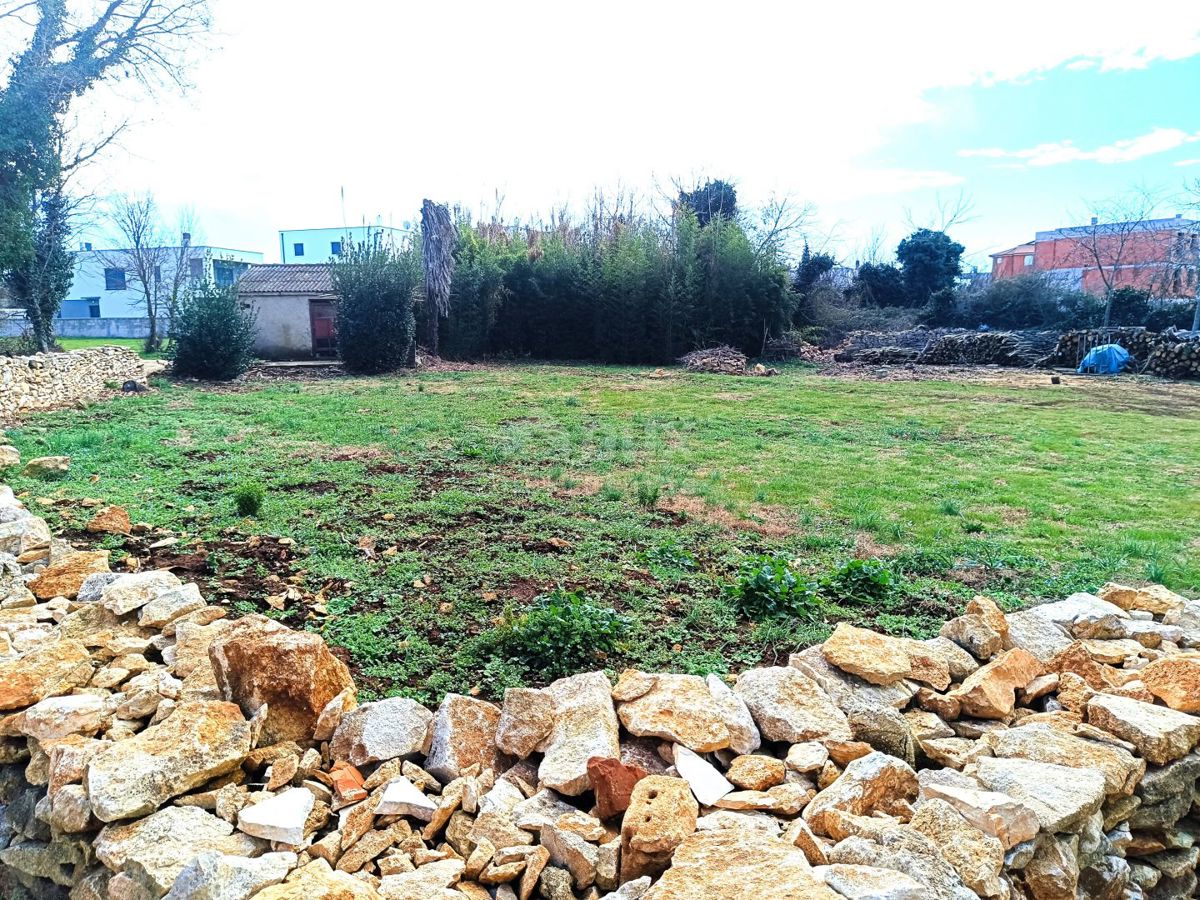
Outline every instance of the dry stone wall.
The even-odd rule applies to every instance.
[[[38,354],[24,357],[0,357],[0,417],[11,418],[24,412],[57,408],[98,396],[106,389],[106,384],[141,378],[144,371],[142,359],[132,350],[116,346],[92,348],[61,353]]]
[[[451,693],[434,710],[400,697],[359,704],[349,671],[320,638],[256,615],[235,619],[168,571],[110,572],[105,551],[75,549],[59,540],[0,485],[0,896],[100,900],[702,900],[1019,900],[1162,900],[1194,896],[1200,836],[1200,604],[1163,588],[1113,586],[1007,615],[981,596],[931,640],[898,639],[842,624],[825,643],[794,654],[787,665],[747,670],[735,679],[625,670],[613,684],[603,671],[573,675],[538,689],[509,689],[500,705]],[[106,515],[115,528],[128,528],[128,517]]]

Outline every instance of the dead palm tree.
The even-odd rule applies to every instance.
[[[423,312],[425,332],[423,339],[426,349],[435,357],[438,352],[438,336],[440,319],[448,315],[457,235],[448,207],[425,199],[422,206],[422,252],[425,280],[425,308]]]

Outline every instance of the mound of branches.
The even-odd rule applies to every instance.
[[[679,361],[691,372],[731,375],[766,375],[777,374],[776,370],[758,366],[748,369],[748,358],[743,352],[726,345],[693,351],[681,357]]]
[[[864,347],[857,349],[845,349],[833,355],[836,362],[849,362],[865,365],[892,365],[914,363],[919,362],[921,351],[910,347],[896,346],[879,346],[875,347]]]

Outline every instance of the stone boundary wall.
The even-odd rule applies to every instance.
[[[0,417],[9,418],[28,411],[52,409],[101,395],[107,382],[123,382],[130,379],[142,379],[144,372],[143,362],[134,350],[120,347],[98,347],[62,353],[39,354],[23,357],[0,357]]]
[[[109,571],[109,551],[74,549],[0,484],[0,897],[10,900],[634,900],[1183,900],[1196,895],[1200,845],[1200,603],[1158,586],[1104,588],[1007,614],[981,595],[931,640],[898,639],[841,623],[826,642],[792,655],[787,665],[750,669],[733,678],[624,670],[614,684],[603,671],[576,674],[540,688],[509,688],[500,704],[448,693],[434,710],[399,696],[360,704],[350,672],[315,632],[297,632],[258,614],[234,620],[169,571]],[[119,506],[98,509],[87,531],[118,534],[140,529]]]

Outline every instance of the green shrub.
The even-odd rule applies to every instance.
[[[238,514],[243,517],[254,516],[259,512],[265,499],[265,488],[257,482],[243,482],[233,490],[232,495]]]
[[[786,616],[810,619],[818,619],[824,610],[815,584],[797,574],[784,557],[772,553],[749,557],[741,565],[736,580],[727,590],[728,596],[740,612],[752,619],[763,619]]]
[[[246,371],[253,361],[255,319],[254,312],[240,305],[235,287],[224,288],[206,284],[184,298],[172,324],[170,355],[175,373],[182,376],[211,380],[232,380]]]
[[[350,247],[333,263],[331,272],[334,290],[338,297],[337,326],[339,354],[347,371],[360,374],[374,374],[392,371],[411,362],[414,350],[415,322],[414,306],[422,281],[421,257],[415,246],[399,250],[374,242]]]
[[[644,482],[638,482],[636,488],[638,504],[649,510],[653,510],[657,506],[661,493],[661,487],[658,483]]]
[[[629,631],[631,624],[628,618],[576,591],[556,590],[539,598],[500,634],[497,648],[509,659],[517,662],[540,677],[550,680],[594,668],[607,655],[616,651],[621,640]]]
[[[856,559],[848,561],[824,580],[821,587],[839,601],[876,602],[886,599],[896,587],[896,579],[892,572],[881,560],[873,558],[868,560]]]

